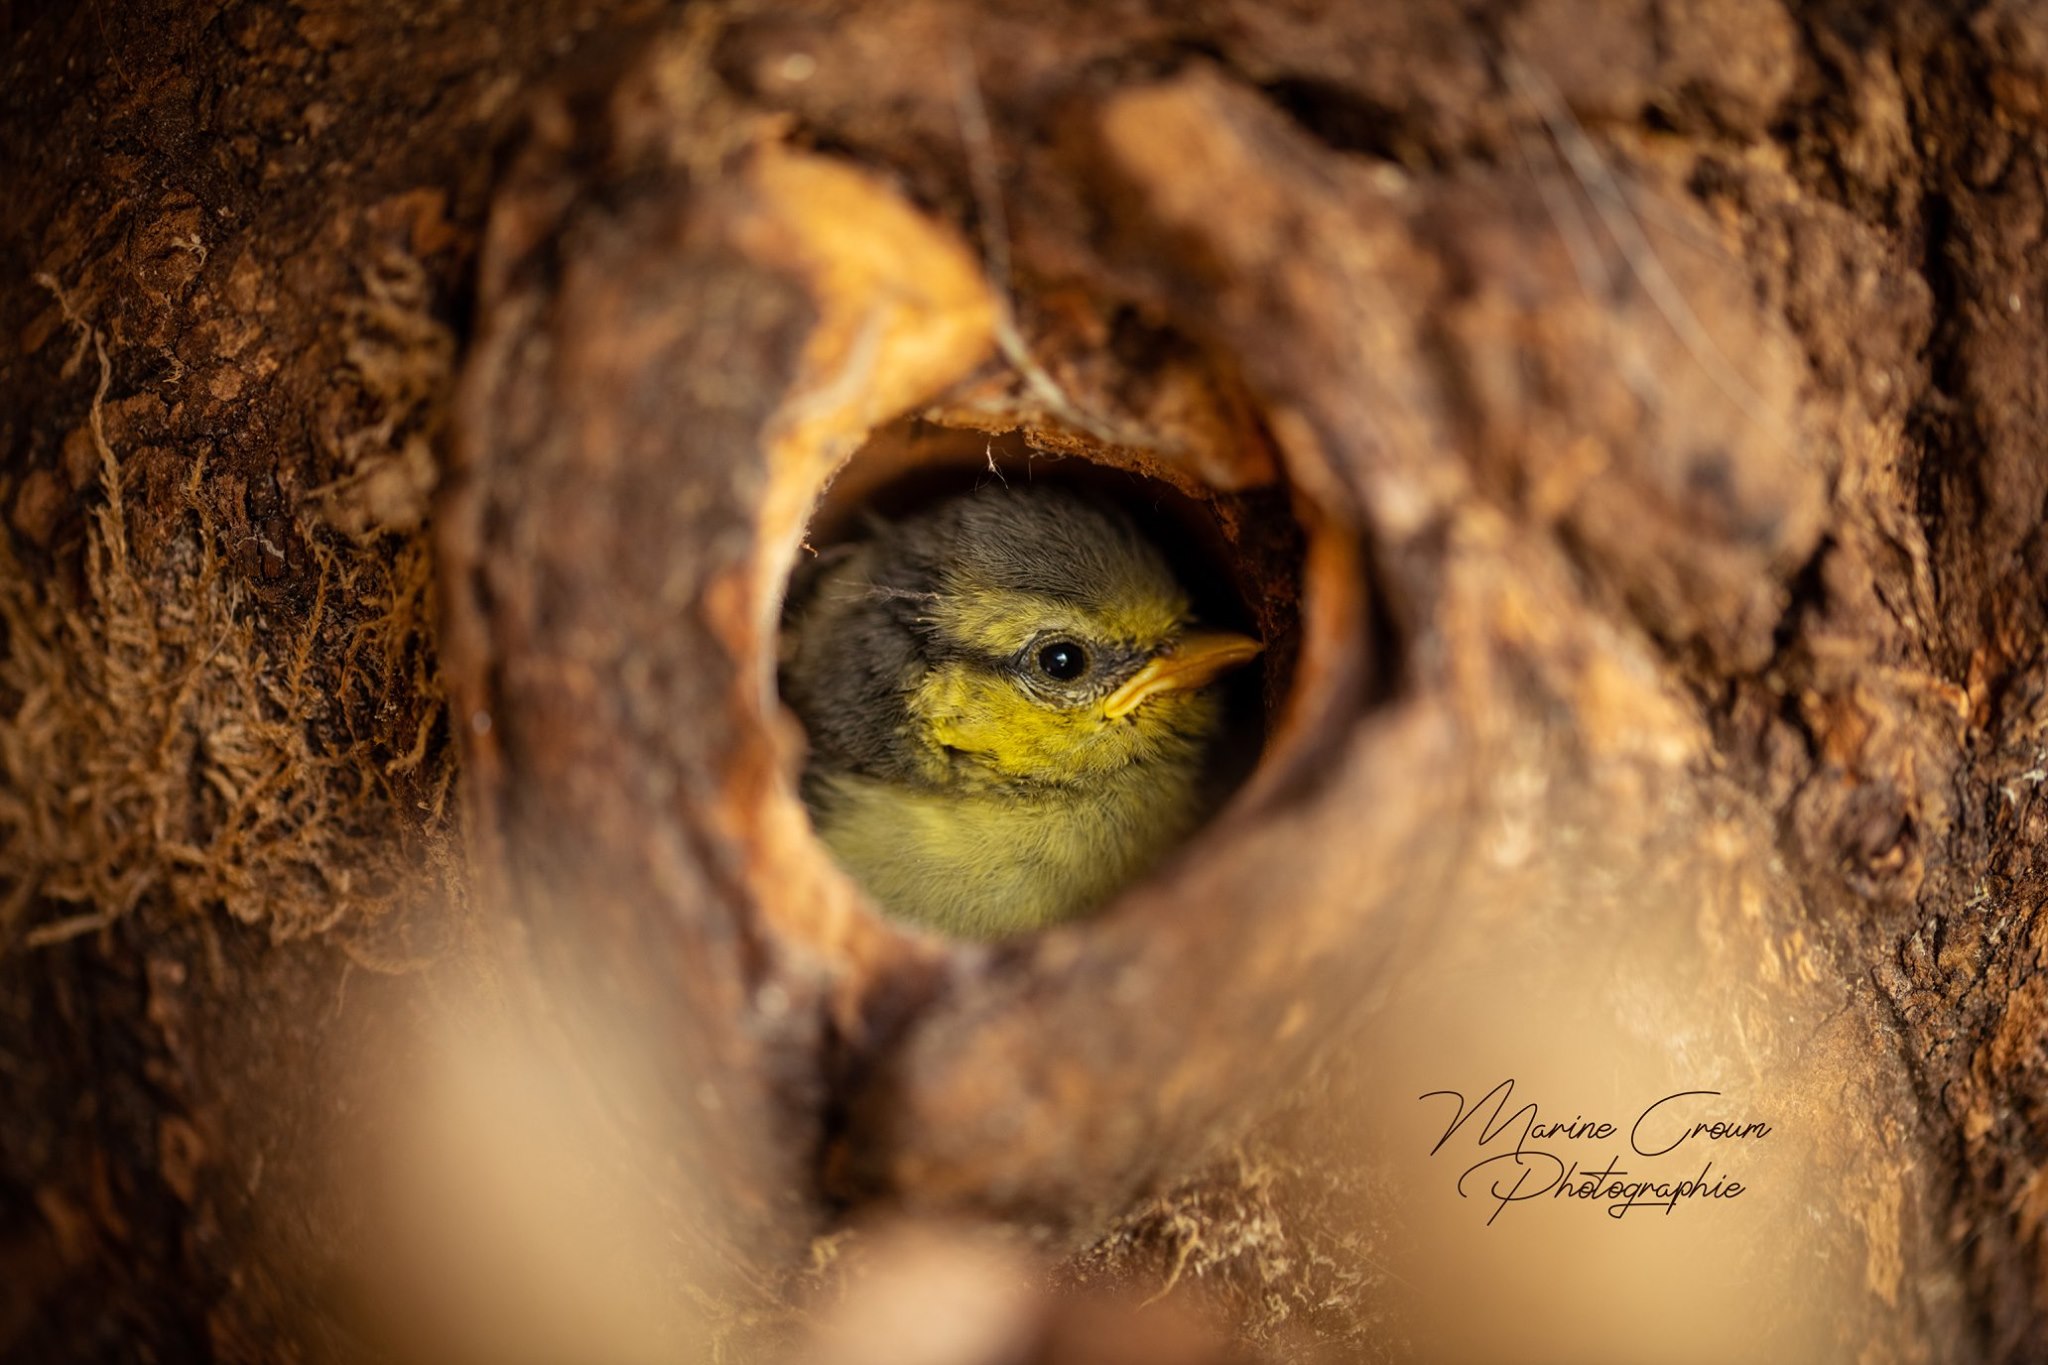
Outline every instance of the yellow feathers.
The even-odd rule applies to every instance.
[[[908,700],[908,710],[968,786],[1016,786],[1019,782],[1086,793],[1109,775],[1142,758],[1196,758],[1217,722],[1217,698],[1205,692],[1184,690],[1114,719],[1107,714],[1110,697],[1095,705],[1071,708],[1050,704],[1003,674],[984,671],[962,661],[933,667]],[[977,761],[957,766],[961,754]]]
[[[1186,596],[1159,551],[1117,510],[1067,490],[989,487],[933,506],[836,552],[816,580],[797,588],[785,613],[783,691],[811,738],[803,791],[822,839],[886,913],[960,937],[992,938],[1069,919],[1095,909],[1175,846],[1205,814],[1211,795],[1207,760],[1222,717],[1213,679],[1259,652],[1256,640],[1194,629]]]

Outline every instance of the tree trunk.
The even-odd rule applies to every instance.
[[[1610,1360],[2032,1361],[2048,1354],[2048,942],[2038,850],[2048,826],[2048,461],[2048,17],[2022,5],[1530,2],[1496,6],[565,3],[216,2],[6,6],[0,355],[0,1355],[10,1359]],[[877,918],[812,837],[794,787],[804,739],[774,693],[778,606],[797,560],[865,498],[970,472],[1110,480],[1159,504],[1267,640],[1257,765],[1212,826],[1096,920],[992,948],[936,942]]]

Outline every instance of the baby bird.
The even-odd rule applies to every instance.
[[[893,523],[873,522],[869,538],[829,550],[793,592],[784,614],[781,689],[810,736],[802,791],[824,843],[888,914],[959,938],[992,939],[1070,919],[1096,908],[1183,838],[1205,813],[1204,762],[1222,716],[1212,681],[1262,648],[1246,636],[1194,630],[1187,597],[1161,554],[1119,510],[1069,489],[992,485],[932,505]]]

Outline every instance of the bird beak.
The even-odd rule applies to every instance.
[[[1262,643],[1247,636],[1220,632],[1195,632],[1183,637],[1170,652],[1153,658],[1109,696],[1104,711],[1110,719],[1123,717],[1156,693],[1198,689],[1226,670],[1250,660],[1263,650]]]

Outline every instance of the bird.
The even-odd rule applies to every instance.
[[[1223,724],[1218,678],[1261,652],[1258,639],[1201,626],[1167,558],[1118,505],[1067,486],[990,484],[938,500],[892,520],[869,514],[862,532],[819,553],[789,591],[783,615],[779,687],[810,743],[799,788],[821,842],[887,916],[954,939],[993,941],[1083,917],[1156,864],[1198,825],[1214,804],[1209,761]]]

